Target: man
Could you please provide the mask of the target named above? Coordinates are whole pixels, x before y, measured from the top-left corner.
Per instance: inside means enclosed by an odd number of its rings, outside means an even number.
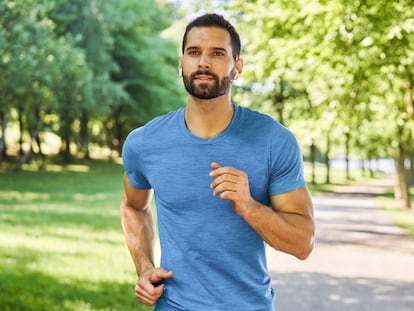
[[[230,94],[232,80],[242,73],[243,62],[240,56],[240,38],[235,29],[221,15],[207,14],[194,20],[187,26],[183,40],[179,67],[188,96],[186,107],[157,118],[130,133],[124,145],[123,158],[126,173],[124,179],[125,192],[121,205],[121,215],[124,233],[139,279],[135,288],[137,300],[149,306],[155,305],[155,310],[226,311],[273,310],[274,294],[265,258],[265,242],[276,249],[305,260],[313,249],[314,224],[312,203],[304,181],[302,157],[295,138],[288,130],[268,116],[232,104]],[[153,189],[155,195],[161,251],[161,267],[154,267],[153,248],[155,233],[150,204]]]

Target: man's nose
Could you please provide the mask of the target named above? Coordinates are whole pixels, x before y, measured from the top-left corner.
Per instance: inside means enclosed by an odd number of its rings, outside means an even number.
[[[209,56],[204,53],[202,53],[199,60],[199,64],[198,65],[200,69],[207,69],[211,68],[211,60]]]

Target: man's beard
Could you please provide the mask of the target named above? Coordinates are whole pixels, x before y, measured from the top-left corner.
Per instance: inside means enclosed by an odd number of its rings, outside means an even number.
[[[193,73],[190,77],[184,74],[183,75],[183,80],[185,88],[189,94],[196,98],[203,99],[213,99],[226,94],[230,91],[231,87],[231,77],[226,76],[220,81],[218,76],[208,71],[202,71],[200,70]],[[201,83],[196,86],[194,82],[197,75],[208,75],[214,78],[214,84],[208,83]]]

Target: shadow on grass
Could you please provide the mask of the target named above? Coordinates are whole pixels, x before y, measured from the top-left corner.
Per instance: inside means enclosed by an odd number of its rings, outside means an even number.
[[[3,255],[0,261],[0,309],[4,311],[8,310],[12,311],[19,310],[48,311],[61,310],[65,311],[74,310],[130,310],[147,311],[151,309],[136,303],[133,292],[134,284],[129,283],[111,282],[110,281],[94,282],[83,279],[70,279],[63,277],[59,278],[41,271],[39,256],[47,256],[46,252],[36,252],[21,248],[17,248],[12,251],[10,250],[2,251]]]
[[[38,193],[46,193],[56,197],[60,198],[66,194],[75,193],[93,194],[102,192],[113,191],[113,189],[122,189],[122,183],[123,167],[116,163],[97,161],[88,162],[86,161],[76,165],[71,165],[79,169],[72,169],[65,166],[53,165],[57,169],[45,170],[25,170],[17,172],[8,171],[0,168],[0,189],[3,191],[16,191],[23,192],[28,191]]]
[[[394,192],[390,191],[389,192],[383,193],[378,196],[378,197],[382,198],[391,199],[395,199],[395,195]],[[414,200],[414,197],[413,198]]]
[[[272,285],[276,291],[276,310],[291,311],[307,311],[311,310],[326,311],[345,311],[349,310],[368,311],[374,310],[381,311],[395,310],[402,311],[408,311],[413,310],[414,301],[413,282],[393,281],[374,278],[342,277],[313,272],[302,272],[282,273],[271,271],[274,280]]]
[[[6,209],[2,210],[2,216],[0,217],[2,224],[15,228],[19,226],[28,228],[29,227],[41,232],[48,231],[52,228],[80,229],[81,228],[95,232],[100,231],[106,231],[106,232],[117,229],[120,231],[120,218],[118,214],[118,209],[114,209],[114,211],[106,210],[100,210],[97,208],[89,209],[85,208],[84,210],[81,208],[77,209],[70,208],[66,209],[58,206],[56,207],[44,208],[47,203],[42,205],[41,209],[36,210],[24,208]],[[51,234],[56,236],[61,234],[57,231]]]
[[[330,184],[324,183],[310,183],[310,181],[307,185],[310,191],[313,195],[320,193],[335,193],[336,191],[335,192],[336,187],[341,186],[346,186],[350,184],[344,183],[328,183]]]

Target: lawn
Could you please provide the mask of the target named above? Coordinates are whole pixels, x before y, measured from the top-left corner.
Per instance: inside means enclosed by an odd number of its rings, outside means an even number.
[[[377,197],[377,201],[379,206],[386,211],[393,221],[399,226],[405,230],[410,237],[414,240],[414,206],[410,209],[403,207],[403,203],[399,200],[395,200],[393,193],[389,192],[384,194]],[[411,189],[412,202],[414,202],[414,188]]]
[[[0,310],[12,310],[151,310],[136,302],[133,292],[136,279],[134,268],[125,244],[120,223],[119,206],[122,193],[122,165],[100,161],[96,161],[85,164],[71,165],[48,165],[39,172],[28,166],[24,171],[16,173],[0,169]]]

